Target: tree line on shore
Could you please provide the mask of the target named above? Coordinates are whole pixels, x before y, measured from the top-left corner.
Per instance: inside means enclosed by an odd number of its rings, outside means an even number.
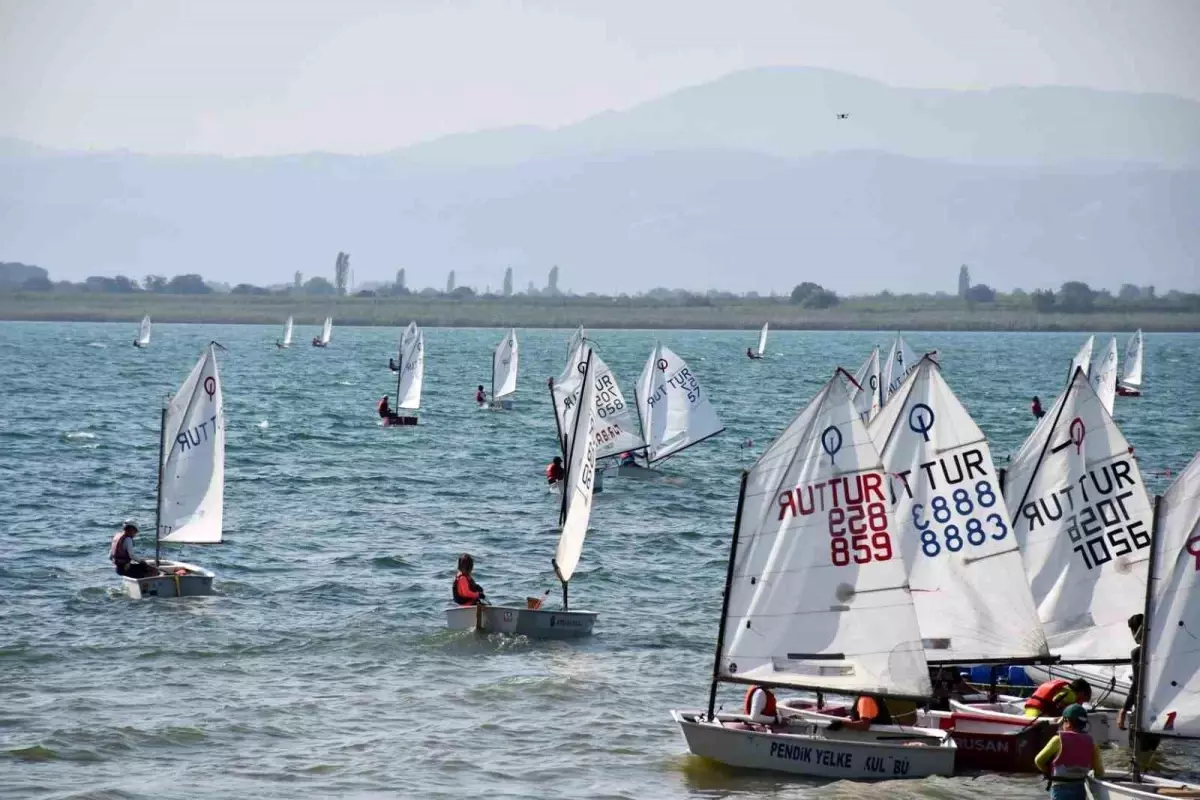
[[[660,287],[644,292],[604,295],[596,293],[576,294],[558,289],[558,267],[553,267],[546,288],[538,290],[531,282],[526,292],[513,293],[511,267],[506,272],[501,292],[478,292],[470,286],[456,286],[453,271],[449,274],[445,290],[426,288],[414,291],[406,287],[404,269],[398,271],[394,282],[365,284],[356,291],[349,289],[349,255],[339,252],[333,282],[318,275],[305,280],[298,271],[290,284],[264,287],[246,283],[233,286],[207,281],[197,273],[172,276],[150,275],[141,280],[125,276],[91,276],[81,282],[52,281],[44,268],[17,263],[0,263],[0,291],[76,295],[103,294],[114,295],[153,294],[198,297],[208,295],[323,298],[353,297],[360,298],[412,297],[457,301],[488,301],[560,306],[604,304],[685,307],[790,304],[810,309],[828,309],[843,305],[856,309],[988,308],[1035,311],[1039,313],[1081,313],[1124,311],[1200,312],[1200,294],[1172,290],[1160,296],[1153,286],[1122,285],[1116,293],[1094,288],[1083,282],[1069,281],[1054,290],[1000,292],[984,284],[971,284],[967,266],[960,268],[957,294],[945,292],[898,294],[885,290],[873,295],[842,296],[816,283],[804,281],[787,294],[710,290],[701,292]]]

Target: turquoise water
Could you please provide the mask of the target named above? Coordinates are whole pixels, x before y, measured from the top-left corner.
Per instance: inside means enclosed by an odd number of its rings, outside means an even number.
[[[508,414],[477,410],[473,390],[490,379],[490,353],[502,330],[426,328],[426,381],[420,427],[381,430],[373,403],[396,386],[387,366],[400,330],[336,328],[328,350],[306,344],[317,329],[298,329],[294,348],[277,352],[275,327],[156,325],[150,349],[133,349],[133,325],[0,323],[0,797],[140,798],[348,796],[642,798],[757,796],[1045,797],[1041,782],[1027,777],[968,777],[866,787],[731,772],[689,757],[667,710],[705,703],[739,473],[841,363],[853,372],[873,345],[888,346],[889,334],[776,332],[761,363],[744,358],[758,332],[598,331],[596,346],[630,393],[656,335],[688,361],[727,423],[726,433],[665,463],[669,484],[607,479],[571,591],[572,606],[600,611],[595,637],[581,643],[548,643],[448,633],[442,617],[458,552],[471,551],[489,598],[514,601],[558,587],[549,563],[557,537],[557,506],[541,475],[556,447],[546,382],[565,362],[568,331],[522,331],[518,410]],[[224,545],[171,548],[168,553],[216,570],[220,595],[207,600],[134,602],[121,597],[107,555],[108,540],[122,517],[134,516],[152,530],[159,398],[181,382],[210,338],[230,348],[221,358],[228,441]],[[1083,334],[914,333],[906,337],[915,351],[940,350],[944,373],[1004,459],[1032,429],[1028,398],[1038,393],[1049,409]],[[1194,407],[1198,335],[1147,336],[1146,397],[1118,402],[1115,414],[1153,487],[1166,488],[1156,471],[1182,468],[1200,445]],[[1199,767],[1185,748],[1167,744],[1168,767]],[[720,694],[727,709],[739,703],[735,688]]]

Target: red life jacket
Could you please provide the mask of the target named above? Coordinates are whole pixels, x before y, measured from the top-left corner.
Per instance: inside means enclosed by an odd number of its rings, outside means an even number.
[[[776,699],[772,692],[764,687],[756,686],[752,686],[747,691],[744,698],[744,713],[749,716],[752,712],[752,700],[753,694],[757,691],[763,692],[766,698],[766,702],[762,713],[767,716],[775,717],[777,713]]]
[[[1088,733],[1063,729],[1058,735],[1060,742],[1060,751],[1052,763],[1052,776],[1055,781],[1081,781],[1086,779],[1093,765],[1093,740]]]
[[[548,480],[561,480],[563,475],[563,470],[561,466],[552,463],[547,466],[545,473]]]
[[[452,590],[454,601],[460,605],[475,605],[483,594],[472,588],[470,577],[460,572],[456,575]]]
[[[1044,716],[1059,716],[1064,709],[1057,704],[1054,698],[1061,690],[1069,686],[1070,682],[1064,679],[1054,679],[1040,685],[1026,702],[1024,707],[1037,709]]]

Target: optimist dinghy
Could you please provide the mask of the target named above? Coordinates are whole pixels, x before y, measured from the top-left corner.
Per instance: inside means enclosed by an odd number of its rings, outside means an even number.
[[[1124,360],[1122,366],[1122,373],[1118,382],[1117,393],[1121,396],[1141,396],[1143,376],[1144,340],[1142,330],[1138,329],[1128,342],[1125,351]]]
[[[332,317],[327,317],[323,324],[322,331],[319,337],[313,339],[312,346],[322,348],[327,347],[331,341],[332,327]]]
[[[645,443],[639,434],[633,411],[627,402],[613,372],[593,348],[591,352],[591,368],[595,380],[596,458],[598,462],[629,452],[645,449]],[[572,339],[574,345],[562,374],[557,379],[551,378],[549,384],[560,448],[565,458],[567,450],[567,432],[573,428],[583,383],[583,362],[591,344],[584,337],[581,328]],[[598,480],[595,491],[601,491]]]
[[[1185,739],[1200,739],[1200,645],[1191,626],[1200,612],[1200,507],[1200,452],[1155,504],[1143,622],[1143,642],[1140,651],[1138,694],[1134,706],[1134,753],[1132,775],[1088,779],[1088,793],[1096,800],[1136,798],[1185,797],[1200,798],[1200,785],[1141,774],[1139,763],[1141,740],[1137,733]]]
[[[596,455],[595,377],[591,369],[593,357],[589,349],[584,358],[584,378],[579,400],[581,408],[587,411],[575,415],[574,425],[567,446],[566,473],[563,481],[564,491],[560,517],[561,533],[552,564],[563,590],[562,610],[542,609],[540,600],[532,597],[523,607],[490,605],[458,606],[446,609],[447,626],[452,630],[474,629],[480,632],[518,634],[540,639],[565,639],[591,635],[598,613],[569,609],[568,584],[578,564],[587,530],[592,502]]]
[[[723,682],[826,692],[929,699],[932,688],[897,532],[888,503],[886,473],[851,397],[841,369],[742,478],[729,561],[707,710],[672,710],[691,753],[733,766],[826,778],[893,779],[953,774],[956,746],[945,731],[877,725],[866,731],[831,728],[829,717],[797,712],[771,728],[753,725],[744,715],[715,713],[717,686]]]
[[[516,392],[519,349],[515,329],[510,329],[494,350],[492,362],[491,399],[490,407],[494,410],[512,410],[514,406],[513,396]]]
[[[420,407],[424,368],[423,332],[414,321],[405,330],[399,347],[396,395],[396,414],[383,420],[384,427],[403,426],[410,426],[418,424],[419,418],[417,413]]]
[[[764,358],[765,354],[765,349],[768,335],[769,323],[765,323],[761,330],[757,350],[747,353],[752,360],[760,360]]]
[[[133,343],[136,348],[141,348],[148,347],[150,343],[151,333],[151,319],[149,315],[145,315],[140,325],[139,332]]]
[[[214,342],[208,348],[174,396],[161,411],[160,452],[156,515],[156,544],[155,565],[159,571],[158,575],[140,578],[122,577],[123,588],[133,598],[211,595],[214,573],[193,564],[161,559],[161,543],[219,543],[222,539],[225,438],[221,387]]]
[[[291,346],[293,335],[294,321],[292,316],[289,316],[286,321],[284,331],[283,340],[275,342],[278,349],[287,349]]]

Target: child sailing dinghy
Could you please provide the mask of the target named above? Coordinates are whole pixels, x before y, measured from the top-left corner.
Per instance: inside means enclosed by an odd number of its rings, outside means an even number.
[[[419,420],[417,413],[420,407],[424,367],[423,331],[412,321],[406,329],[401,339],[398,354],[397,383],[396,391],[395,414],[381,420],[385,427],[417,425]]]
[[[133,343],[136,348],[143,348],[148,346],[150,342],[151,332],[151,319],[149,315],[145,315],[140,325],[139,332]]]
[[[765,350],[768,333],[769,323],[765,323],[761,331],[757,350],[748,354],[751,359],[756,360],[760,360],[764,358],[765,354]]]
[[[583,383],[584,358],[587,352],[591,353],[591,370],[594,376],[595,388],[594,412],[596,417],[597,460],[613,457],[626,452],[643,449],[646,445],[638,433],[633,414],[612,371],[586,340],[580,339],[572,351],[563,372],[558,379],[549,379],[549,386],[555,414],[560,449],[565,457],[567,449],[567,432],[573,428]]]
[[[656,342],[655,347],[645,365],[635,389],[635,404],[645,446],[646,467],[622,463],[617,475],[647,477],[653,474],[646,470],[653,465],[723,432],[725,428],[716,411],[692,370],[684,360],[660,342]]]
[[[846,388],[848,376],[840,369],[742,478],[727,574],[707,711],[672,710],[691,753],[733,766],[829,778],[862,779],[916,778],[953,774],[956,746],[944,731],[880,725],[867,730],[831,729],[829,719],[798,712],[770,728],[749,724],[746,715],[715,713],[717,686],[723,682],[839,693],[928,698],[932,692],[920,631],[887,498],[884,468]]]
[[[1117,393],[1121,396],[1141,396],[1144,350],[1144,339],[1142,330],[1138,329],[1131,337],[1126,346],[1122,368],[1122,373],[1118,382]]]
[[[1148,568],[1148,587],[1144,598],[1143,634],[1138,671],[1141,676],[1134,705],[1133,774],[1088,779],[1088,792],[1096,800],[1115,800],[1129,798],[1200,797],[1200,784],[1182,782],[1140,773],[1140,738],[1137,733],[1182,739],[1200,739],[1200,651],[1192,624],[1200,613],[1200,590],[1197,585],[1200,574],[1197,544],[1200,540],[1200,452],[1156,502]]]
[[[283,340],[275,342],[278,349],[285,349],[290,348],[292,342],[293,332],[293,317],[289,316],[286,321],[284,331]]]
[[[491,399],[490,408],[495,409],[512,410],[514,407],[513,396],[516,390],[519,352],[515,329],[510,329],[494,350],[492,362]]]
[[[560,517],[561,535],[551,564],[562,586],[563,605],[561,610],[542,609],[539,603],[527,602],[526,606],[501,606],[491,605],[457,606],[446,610],[447,626],[453,630],[475,629],[480,632],[518,634],[541,639],[575,638],[591,635],[598,613],[569,609],[568,586],[578,564],[587,530],[593,498],[593,482],[595,474],[597,421],[594,409],[595,380],[591,369],[592,355],[590,351],[585,355],[583,384],[580,394],[580,405],[587,413],[577,414],[568,443],[568,454],[565,465],[564,489]]]
[[[326,348],[331,341],[332,323],[332,317],[327,317],[324,322],[321,334],[318,338],[314,338],[312,344],[315,347]]]
[[[225,437],[221,388],[214,342],[208,348],[179,389],[161,411],[160,449],[156,515],[155,563],[160,575],[139,578],[122,577],[123,588],[132,598],[201,596],[212,594],[213,572],[195,565],[161,559],[161,543],[219,543],[222,539]]]

